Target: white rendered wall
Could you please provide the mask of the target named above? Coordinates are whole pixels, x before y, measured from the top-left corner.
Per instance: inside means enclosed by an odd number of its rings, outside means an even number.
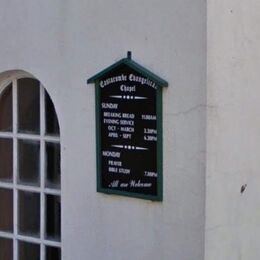
[[[260,181],[260,89],[260,2],[256,0],[241,1],[231,0],[209,0],[208,5],[208,102],[207,165],[207,176],[206,237],[206,260],[260,260],[260,191],[259,187]],[[241,194],[241,186],[247,184],[245,191]]]
[[[77,1],[73,0],[37,1],[2,0],[0,4],[0,72],[15,69],[24,70],[31,73],[40,80],[49,92],[56,106],[61,128],[62,156],[62,229],[63,260],[98,260],[102,259],[115,260],[159,260],[202,260],[204,252],[205,153],[206,143],[206,5],[204,0],[113,0],[102,0]],[[95,108],[94,85],[86,85],[86,79],[125,56],[128,50],[133,51],[133,59],[168,81],[170,86],[163,92],[164,124],[164,199],[162,203],[96,193],[95,122]]]

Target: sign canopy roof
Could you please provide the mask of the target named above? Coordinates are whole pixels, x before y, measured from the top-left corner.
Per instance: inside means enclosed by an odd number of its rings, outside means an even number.
[[[139,64],[132,60],[131,56],[131,52],[128,52],[127,57],[127,58],[122,59],[110,66],[93,76],[87,80],[87,83],[94,83],[99,80],[103,78],[112,71],[113,71],[122,66],[123,65],[125,65],[137,72],[141,74],[142,76],[154,81],[155,84],[161,87],[166,87],[168,86],[168,82],[164,80]]]

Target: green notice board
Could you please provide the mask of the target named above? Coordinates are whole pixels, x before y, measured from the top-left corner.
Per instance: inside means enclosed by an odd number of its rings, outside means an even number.
[[[96,93],[96,128],[97,150],[97,191],[109,194],[113,194],[122,195],[145,199],[162,201],[163,188],[162,181],[163,177],[162,164],[162,90],[168,83],[133,61],[129,52],[127,59],[123,59],[107,68],[89,79],[87,83],[95,83]]]

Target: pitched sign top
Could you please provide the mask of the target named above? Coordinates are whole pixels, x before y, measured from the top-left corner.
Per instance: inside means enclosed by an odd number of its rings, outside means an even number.
[[[124,65],[125,65],[137,72],[143,76],[149,79],[154,82],[154,83],[160,87],[166,87],[168,86],[168,82],[164,80],[139,64],[132,60],[131,56],[131,52],[128,52],[127,57],[127,58],[122,59],[110,66],[93,76],[87,80],[87,83],[94,83],[102,78],[112,71]]]

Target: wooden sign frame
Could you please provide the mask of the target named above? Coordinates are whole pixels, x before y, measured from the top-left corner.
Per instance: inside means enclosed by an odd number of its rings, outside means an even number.
[[[130,51],[128,52],[128,56],[112,65],[89,79],[88,79],[87,83],[95,83],[96,109],[96,155],[97,177],[97,191],[108,194],[113,194],[127,196],[156,201],[163,201],[163,151],[162,147],[163,143],[162,128],[162,88],[168,86],[167,82],[132,60]],[[103,121],[101,108],[102,98],[102,89],[104,86],[104,80],[110,73],[114,73],[121,70],[122,68],[133,72],[140,76],[141,81],[137,87],[141,87],[140,84],[146,84],[155,89],[156,93],[155,112],[156,110],[156,175],[156,186],[152,189],[157,191],[149,192],[144,188],[145,192],[139,191],[143,189],[139,189],[133,188],[133,192],[129,186],[126,190],[119,185],[119,181],[109,186],[103,184],[104,174],[109,174],[102,169],[102,165],[104,165],[102,151],[102,139],[104,143],[104,136],[102,136],[102,125]],[[130,183],[136,183],[136,185],[141,185],[139,178],[139,183],[133,182]],[[129,96],[124,96],[124,98],[129,98]],[[135,149],[136,146],[129,146],[132,147]],[[111,82],[107,83],[112,86]]]

